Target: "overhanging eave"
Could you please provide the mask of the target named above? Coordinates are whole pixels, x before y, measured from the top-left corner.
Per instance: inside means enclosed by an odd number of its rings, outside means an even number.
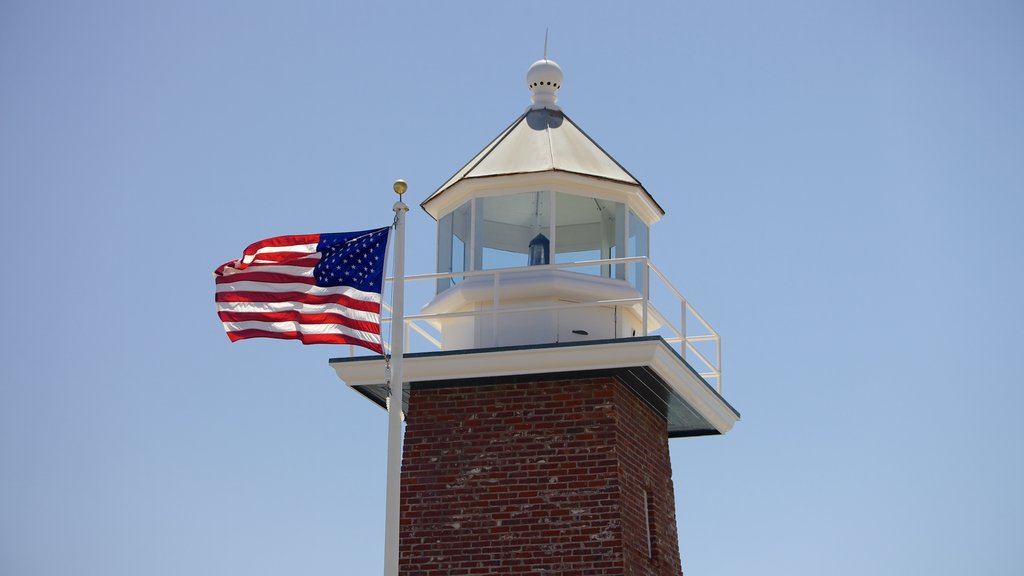
[[[609,340],[409,354],[404,359],[403,370],[408,386],[403,399],[403,408],[408,408],[408,388],[486,385],[520,381],[543,380],[609,375],[617,378],[666,419],[669,437],[724,434],[740,419],[740,414],[659,336]],[[334,358],[329,363],[345,383],[383,408],[386,395],[384,380],[384,359],[376,357]]]

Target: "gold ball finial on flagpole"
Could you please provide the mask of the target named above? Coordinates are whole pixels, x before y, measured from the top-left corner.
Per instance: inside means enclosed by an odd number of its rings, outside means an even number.
[[[408,186],[407,182],[403,179],[397,179],[393,185],[393,190],[401,197],[407,190]]]

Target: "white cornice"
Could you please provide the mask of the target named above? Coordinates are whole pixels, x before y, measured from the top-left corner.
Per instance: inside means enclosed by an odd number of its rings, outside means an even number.
[[[508,195],[541,190],[548,190],[624,203],[649,226],[658,221],[664,213],[643,188],[637,185],[567,172],[555,170],[551,171],[470,178],[462,179],[452,185],[442,193],[426,200],[421,206],[436,220],[457,208],[471,198]]]

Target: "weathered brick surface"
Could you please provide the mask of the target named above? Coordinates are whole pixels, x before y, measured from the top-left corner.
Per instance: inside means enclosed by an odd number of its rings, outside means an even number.
[[[571,575],[676,576],[681,574],[675,525],[673,493],[665,421],[612,377],[606,378],[412,390],[406,425],[402,477],[401,573],[406,576],[543,574]],[[647,541],[648,511],[655,553],[649,558]]]

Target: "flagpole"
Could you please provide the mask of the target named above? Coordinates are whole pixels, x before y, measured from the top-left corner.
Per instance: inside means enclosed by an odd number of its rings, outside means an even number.
[[[392,294],[391,352],[388,412],[388,437],[384,576],[399,576],[400,477],[401,461],[401,415],[403,404],[404,308],[404,272],[405,216],[409,209],[402,201],[402,195],[407,191],[407,183],[400,179],[395,181],[393,188],[400,198],[393,206],[395,216],[393,289]]]

